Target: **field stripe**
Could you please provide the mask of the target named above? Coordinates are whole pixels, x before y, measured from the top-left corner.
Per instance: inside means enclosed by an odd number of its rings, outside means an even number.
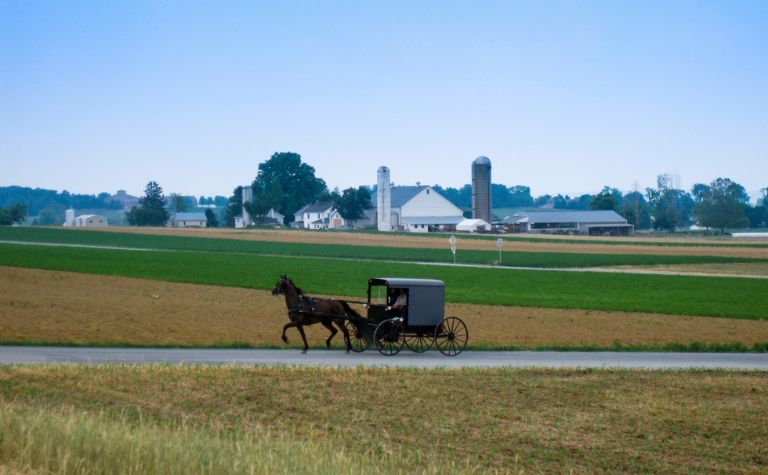
[[[570,308],[754,319],[768,319],[768,281],[727,277],[700,277],[552,271],[548,272],[503,269],[483,269],[463,267],[345,261],[332,259],[271,257],[217,253],[159,251],[144,253],[119,250],[83,248],[55,248],[2,244],[0,248],[0,265],[142,278],[148,279],[271,290],[277,277],[282,274],[289,274],[302,286],[314,292],[329,295],[363,296],[369,277],[390,276],[443,279],[447,286],[447,299],[452,302],[535,307]]]

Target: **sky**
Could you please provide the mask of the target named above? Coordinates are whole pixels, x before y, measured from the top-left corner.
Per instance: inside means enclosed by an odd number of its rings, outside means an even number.
[[[493,183],[530,186],[534,195],[597,193],[605,184],[626,191],[654,186],[658,174],[673,173],[683,189],[724,176],[742,184],[755,199],[768,182],[768,1],[512,1],[329,1],[46,1],[0,0],[0,186],[18,185],[92,194],[122,189],[139,196],[150,179],[158,182],[167,193],[229,196],[235,187],[252,182],[260,164],[277,151],[297,152],[331,188],[375,184],[377,167],[388,165],[395,185],[430,184],[459,187],[471,181],[471,161],[483,154],[492,160]]]

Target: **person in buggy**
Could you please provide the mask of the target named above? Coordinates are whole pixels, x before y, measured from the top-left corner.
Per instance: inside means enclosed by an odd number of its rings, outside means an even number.
[[[404,317],[407,308],[408,302],[408,290],[404,288],[394,290],[391,299],[390,310],[393,316],[397,316]]]

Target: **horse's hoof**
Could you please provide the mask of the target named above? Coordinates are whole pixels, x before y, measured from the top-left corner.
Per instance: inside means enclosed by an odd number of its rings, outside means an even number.
[[[288,341],[287,337],[283,336],[282,338],[283,342],[287,344],[288,342]]]
[[[306,348],[305,350],[304,350],[300,353],[305,354],[307,353],[307,352]]]

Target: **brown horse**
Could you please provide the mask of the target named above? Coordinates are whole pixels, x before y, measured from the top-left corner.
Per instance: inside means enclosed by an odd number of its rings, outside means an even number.
[[[338,301],[330,299],[317,299],[304,295],[301,289],[296,286],[287,276],[283,274],[272,291],[272,295],[284,295],[290,322],[283,327],[282,340],[287,344],[286,329],[296,327],[305,343],[302,353],[306,353],[309,347],[303,327],[317,323],[321,324],[332,333],[325,343],[329,349],[333,337],[338,333],[333,324],[335,323],[343,333],[347,353],[351,348],[349,333],[343,323],[346,314],[345,307]]]

